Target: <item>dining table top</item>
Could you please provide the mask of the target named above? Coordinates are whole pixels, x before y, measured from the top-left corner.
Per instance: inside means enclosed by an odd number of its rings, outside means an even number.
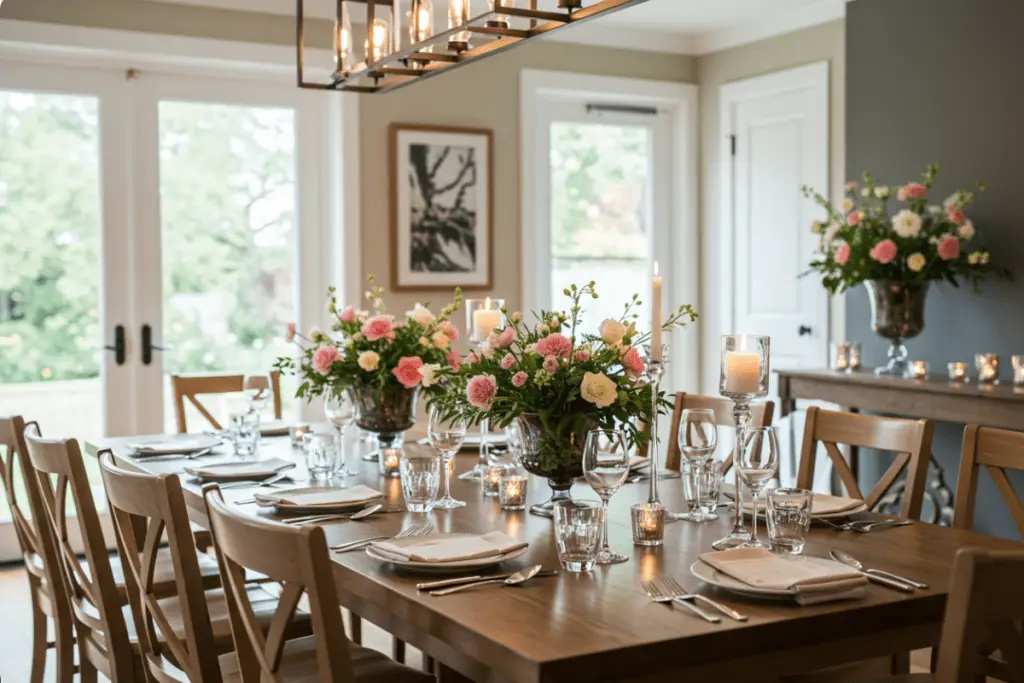
[[[843,550],[870,566],[910,577],[930,586],[909,594],[871,583],[862,598],[809,606],[741,597],[701,583],[691,575],[690,566],[732,527],[732,511],[719,507],[717,521],[700,524],[682,521],[667,525],[663,547],[647,548],[632,545],[629,505],[647,500],[649,483],[625,484],[610,502],[609,535],[612,549],[629,555],[627,563],[597,567],[592,573],[536,578],[520,587],[486,586],[439,598],[416,590],[416,583],[434,578],[376,561],[363,552],[331,553],[340,604],[440,661],[463,680],[521,683],[678,680],[679,674],[709,676],[701,680],[774,680],[779,676],[936,644],[957,551],[965,547],[1000,548],[1022,547],[1014,541],[922,523],[864,533],[813,525],[803,553],[827,558],[831,549]],[[322,525],[330,544],[396,533],[412,523],[432,523],[440,533],[503,531],[530,544],[524,556],[500,566],[501,573],[532,565],[559,568],[552,521],[525,511],[503,512],[496,498],[483,495],[480,483],[452,478],[452,496],[469,503],[464,508],[423,513],[381,512],[360,521],[339,521]],[[725,618],[718,625],[706,622],[678,606],[653,603],[641,588],[641,580],[673,577],[685,587],[716,598],[750,617],[745,623]],[[85,445],[90,454],[109,448],[121,466],[145,473],[180,473],[191,520],[206,525],[201,483],[183,473],[184,459],[141,459],[132,457],[128,445],[140,437],[98,439]],[[386,496],[386,505],[404,508],[400,480],[380,476],[377,463],[350,457],[359,473],[344,481],[374,487]],[[292,448],[288,437],[264,438],[257,458],[294,458],[296,486],[308,486],[300,451]],[[685,502],[679,478],[660,481],[661,501],[671,510],[680,510]],[[550,492],[544,480],[531,476],[528,488],[529,503],[545,501]],[[455,458],[455,474],[468,470],[478,459],[477,451],[466,451]],[[227,501],[251,499],[257,486],[224,490]],[[573,497],[597,499],[588,486],[579,482],[572,490]],[[272,519],[275,511],[242,504],[239,509]],[[203,456],[204,464],[231,460],[227,446],[224,454]],[[406,451],[428,448],[408,438]]]

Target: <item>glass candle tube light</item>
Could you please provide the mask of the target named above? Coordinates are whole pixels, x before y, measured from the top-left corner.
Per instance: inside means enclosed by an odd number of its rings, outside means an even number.
[[[665,507],[659,504],[642,503],[631,506],[631,515],[634,544],[642,546],[661,546],[664,539],[665,517]]]
[[[449,29],[467,25],[470,19],[470,0],[449,0],[448,19]],[[463,52],[470,49],[470,31],[459,31],[450,37],[448,43],[448,49],[455,52]]]
[[[1013,375],[1013,380],[1014,386],[1020,387],[1024,387],[1024,355],[1012,355]]]
[[[949,381],[956,383],[963,383],[969,381],[968,372],[968,364],[965,362],[951,362],[947,365]]]
[[[350,65],[353,51],[352,30],[351,22],[343,1],[339,0],[338,5],[338,13],[335,24],[334,33],[335,68],[336,73],[344,73]]]
[[[509,24],[510,16],[503,14],[497,14],[494,18],[487,21],[487,26],[491,28],[498,28],[505,29],[509,28]],[[489,6],[491,11],[499,11],[504,8],[510,8],[515,6],[515,0],[489,0]]]
[[[914,379],[927,379],[929,368],[928,362],[917,360],[911,362],[908,369],[907,377]]]
[[[431,0],[412,0],[409,24],[409,34],[411,43],[416,44],[425,41],[433,35],[433,6]]]
[[[513,474],[502,476],[499,482],[498,492],[500,505],[503,510],[512,511],[524,510],[526,505],[527,479],[526,475]]]
[[[499,496],[500,483],[502,478],[507,472],[507,468],[500,465],[488,465],[485,469],[481,480],[483,491],[486,496]]]
[[[401,476],[401,469],[400,465],[403,454],[402,448],[386,448],[382,450],[381,456],[378,461],[380,474],[386,477],[397,478]]]
[[[999,358],[996,354],[988,353],[984,354],[977,354],[975,358],[976,369],[978,374],[978,381],[983,384],[992,384],[998,382]]]
[[[377,62],[391,52],[391,33],[390,26],[387,20],[378,17],[373,20],[372,29],[368,31],[365,47],[366,62],[370,63]]]

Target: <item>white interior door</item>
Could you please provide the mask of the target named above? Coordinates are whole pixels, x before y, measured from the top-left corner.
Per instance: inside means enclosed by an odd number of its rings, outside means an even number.
[[[726,231],[731,232],[730,266],[734,288],[726,309],[732,311],[732,329],[736,332],[771,336],[773,368],[823,367],[827,358],[828,330],[828,298],[817,278],[801,278],[819,245],[809,226],[821,213],[801,192],[801,186],[828,187],[828,74],[826,62],[724,86],[722,93],[724,133],[730,138],[729,179],[725,192],[728,201]]]

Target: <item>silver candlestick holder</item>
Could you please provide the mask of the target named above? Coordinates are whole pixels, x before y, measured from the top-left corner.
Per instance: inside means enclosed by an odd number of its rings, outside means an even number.
[[[645,360],[645,377],[652,389],[651,400],[651,418],[650,422],[651,434],[651,440],[649,444],[650,482],[648,504],[661,504],[658,488],[658,473],[660,458],[658,431],[658,421],[660,386],[666,371],[668,349],[668,345],[663,345],[661,359],[654,359],[651,352]],[[674,516],[671,512],[666,514],[670,519]]]
[[[479,460],[473,468],[457,476],[457,479],[465,481],[483,481],[486,475],[487,468],[490,464],[489,419],[485,417],[479,421],[480,436],[479,455]],[[474,351],[479,354],[483,354],[484,344],[481,342],[471,341]]]
[[[483,355],[490,333],[497,329],[502,329],[507,323],[504,311],[505,299],[487,298],[485,299],[469,299],[465,300],[467,337],[474,352]],[[479,462],[470,470],[457,476],[459,480],[483,481],[486,467],[490,464],[489,419],[485,418],[479,422],[480,431]]]

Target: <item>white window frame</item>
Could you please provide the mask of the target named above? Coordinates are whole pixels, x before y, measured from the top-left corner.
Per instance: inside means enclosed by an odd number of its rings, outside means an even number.
[[[693,84],[526,69],[520,76],[521,178],[521,241],[522,308],[525,312],[549,306],[551,264],[549,214],[549,173],[537,171],[544,168],[549,142],[545,109],[553,104],[598,102],[602,104],[655,108],[670,121],[671,150],[661,165],[656,161],[653,194],[655,203],[654,212],[668,218],[654,221],[653,250],[658,257],[666,285],[665,305],[667,313],[683,303],[699,304],[697,178],[698,146],[698,87]],[[672,345],[666,388],[670,390],[697,390],[700,334],[696,323],[667,337]]]

